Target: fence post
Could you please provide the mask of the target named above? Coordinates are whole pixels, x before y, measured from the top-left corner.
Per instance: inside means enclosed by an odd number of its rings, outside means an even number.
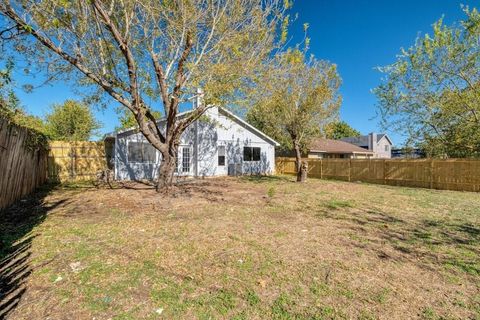
[[[320,179],[323,179],[323,157],[320,161]]]
[[[351,176],[352,164],[352,160],[350,157],[349,161],[349,165],[348,176],[348,181],[351,182]]]
[[[430,189],[433,189],[434,175],[434,160],[432,157],[430,160]]]
[[[383,184],[387,184],[387,168],[386,161],[387,160],[383,159]]]

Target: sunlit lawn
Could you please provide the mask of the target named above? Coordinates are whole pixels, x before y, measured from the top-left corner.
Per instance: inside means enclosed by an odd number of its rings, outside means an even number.
[[[24,278],[25,291],[18,305],[7,315],[12,319],[244,319],[404,319],[411,318],[480,319],[480,194],[328,181],[310,179],[306,184],[297,184],[287,177],[233,179],[225,178],[200,181],[181,188],[172,196],[159,195],[145,185],[133,185],[134,189],[57,188],[47,195],[40,206],[34,207],[28,202],[14,209],[21,212],[40,212],[48,214],[22,228],[20,224],[3,226],[4,255],[9,252],[7,246],[28,241],[25,252],[30,253],[23,265],[33,271]],[[13,271],[18,254],[9,264]]]

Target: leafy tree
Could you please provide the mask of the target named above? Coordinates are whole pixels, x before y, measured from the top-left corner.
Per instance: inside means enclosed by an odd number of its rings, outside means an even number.
[[[197,0],[185,1],[129,0],[120,1],[108,0],[89,0],[69,1],[47,0],[5,0],[0,2],[0,25],[5,30],[13,30],[23,36],[12,37],[11,48],[20,49],[23,54],[35,58],[34,65],[49,66],[45,69],[57,76],[73,76],[81,84],[96,87],[99,93],[109,96],[131,111],[143,135],[163,155],[159,171],[157,189],[169,185],[172,179],[181,135],[191,123],[200,117],[214,104],[220,105],[225,104],[235,95],[260,63],[271,56],[284,32],[278,32],[290,3],[284,0]],[[204,89],[204,103],[180,120],[177,116],[180,104],[191,100],[199,87]],[[165,126],[159,127],[151,108],[156,103],[161,103],[166,120]]]
[[[331,139],[340,139],[348,137],[357,137],[361,135],[359,131],[350,126],[349,124],[344,121],[336,121],[330,123],[325,126],[325,134],[326,138]]]
[[[294,49],[282,54],[278,55],[274,62],[269,65],[261,76],[253,93],[254,107],[247,112],[247,120],[255,126],[281,143],[283,148],[295,151],[297,171],[297,181],[302,181],[301,162],[301,153],[312,138],[321,134],[322,127],[337,116],[341,100],[338,90],[341,82],[335,65],[324,61],[320,61],[312,57],[306,58],[306,53],[298,49]]]
[[[88,106],[79,102],[71,100],[67,100],[62,104],[56,104],[52,106],[52,110],[46,117],[46,129],[49,137],[55,140],[72,141],[78,141],[89,140],[96,130],[100,128],[100,124],[95,119],[93,114]]]
[[[120,127],[119,125],[116,129],[117,130],[126,129],[138,126],[138,124],[133,114],[127,109],[121,107],[116,110],[119,116]],[[152,115],[157,119],[161,118],[161,112],[154,110],[152,110]]]
[[[427,34],[416,41],[414,46],[402,52],[395,63],[380,69],[386,76],[381,85],[374,90],[379,100],[379,110],[384,126],[402,133],[408,137],[408,143],[424,148],[429,155],[438,156],[463,157],[480,155],[480,13],[476,10],[463,7],[467,18],[454,26],[446,26],[441,19],[433,25],[433,36]]]
[[[19,103],[18,99],[14,93],[11,86],[12,80],[12,73],[14,65],[12,60],[8,59],[5,63],[4,68],[0,70],[0,107],[4,115],[9,111],[13,112],[15,110],[19,108]]]
[[[18,125],[37,131],[41,135],[45,134],[45,127],[43,121],[38,117],[26,113],[13,89],[13,84],[12,73],[14,68],[14,64],[12,60],[8,59],[5,64],[5,68],[0,71],[0,116]]]

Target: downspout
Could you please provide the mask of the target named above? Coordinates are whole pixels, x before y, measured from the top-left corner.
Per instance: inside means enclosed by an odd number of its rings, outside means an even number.
[[[119,180],[118,173],[118,137],[118,133],[116,132],[115,131],[114,149],[114,180]]]
[[[194,126],[194,148],[195,160],[195,164],[194,169],[195,167],[195,171],[194,173],[195,177],[198,177],[198,155],[198,120],[196,120]]]
[[[198,119],[197,119],[194,124],[194,143],[195,163],[195,177],[198,177],[199,173],[198,163],[199,161],[199,150],[198,143],[199,145],[198,136]],[[201,88],[197,88],[197,92],[195,102],[195,108],[198,108],[200,105],[203,92]]]

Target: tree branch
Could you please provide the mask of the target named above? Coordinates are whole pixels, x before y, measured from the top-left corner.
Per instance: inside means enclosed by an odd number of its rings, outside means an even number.
[[[99,85],[111,96],[116,100],[132,111],[132,107],[131,103],[115,90],[109,82],[97,75],[90,70],[77,58],[73,57],[54,44],[50,39],[44,36],[19,17],[10,5],[6,4],[5,9],[1,11],[18,25],[18,29],[22,30],[26,30],[41,43],[76,68],[90,79]]]

